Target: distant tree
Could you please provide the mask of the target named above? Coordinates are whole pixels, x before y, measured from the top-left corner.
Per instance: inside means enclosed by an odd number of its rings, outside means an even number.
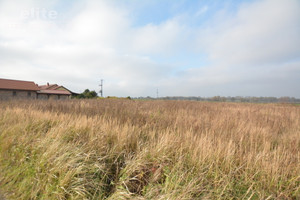
[[[90,98],[94,98],[98,96],[96,92],[94,91],[90,91],[89,96]]]
[[[280,97],[279,100],[280,103],[289,103],[290,101],[290,97],[286,96],[282,97]]]
[[[85,90],[85,91],[77,96],[77,98],[81,99],[88,98],[88,99],[95,98],[98,96],[96,92],[95,91],[91,91],[88,89]]]
[[[210,99],[213,101],[221,101],[221,97],[219,96],[215,96]]]

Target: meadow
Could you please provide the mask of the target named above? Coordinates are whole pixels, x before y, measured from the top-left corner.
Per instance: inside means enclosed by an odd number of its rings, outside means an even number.
[[[0,189],[7,199],[17,200],[88,199],[171,199],[296,199],[300,199],[300,106],[289,104],[265,104],[177,101],[146,101],[118,99],[99,99],[95,100],[46,101],[20,101],[0,102]]]

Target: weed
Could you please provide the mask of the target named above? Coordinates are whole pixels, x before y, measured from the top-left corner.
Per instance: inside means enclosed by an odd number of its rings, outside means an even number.
[[[300,195],[300,161],[300,107],[287,104],[269,104],[217,103],[182,101],[139,101],[111,98],[107,99],[58,101],[20,101],[0,102],[0,187],[9,199],[147,199],[297,199]]]

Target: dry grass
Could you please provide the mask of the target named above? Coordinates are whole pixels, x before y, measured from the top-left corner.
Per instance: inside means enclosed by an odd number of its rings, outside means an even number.
[[[0,102],[0,186],[10,199],[142,199],[300,199],[300,106],[284,104],[252,104],[230,103],[214,103],[179,101],[140,101],[111,99],[109,100],[71,101]]]

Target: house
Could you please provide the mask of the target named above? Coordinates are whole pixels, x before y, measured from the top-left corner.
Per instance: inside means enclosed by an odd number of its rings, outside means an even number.
[[[65,99],[69,99],[73,93],[75,95],[77,94],[73,92],[62,86],[60,86],[56,84],[50,84],[38,86],[38,85],[31,81],[9,80],[11,79],[0,79],[0,100],[15,99]]]
[[[48,82],[47,85],[37,86],[39,87],[39,91],[37,91],[37,98],[40,99],[69,99],[72,94],[72,92],[64,87],[56,84],[51,84],[51,86]]]
[[[37,91],[39,91],[39,88],[34,82],[30,81],[23,81],[4,79],[0,79],[0,99],[5,100],[14,98],[15,99],[36,99],[37,97]]]

